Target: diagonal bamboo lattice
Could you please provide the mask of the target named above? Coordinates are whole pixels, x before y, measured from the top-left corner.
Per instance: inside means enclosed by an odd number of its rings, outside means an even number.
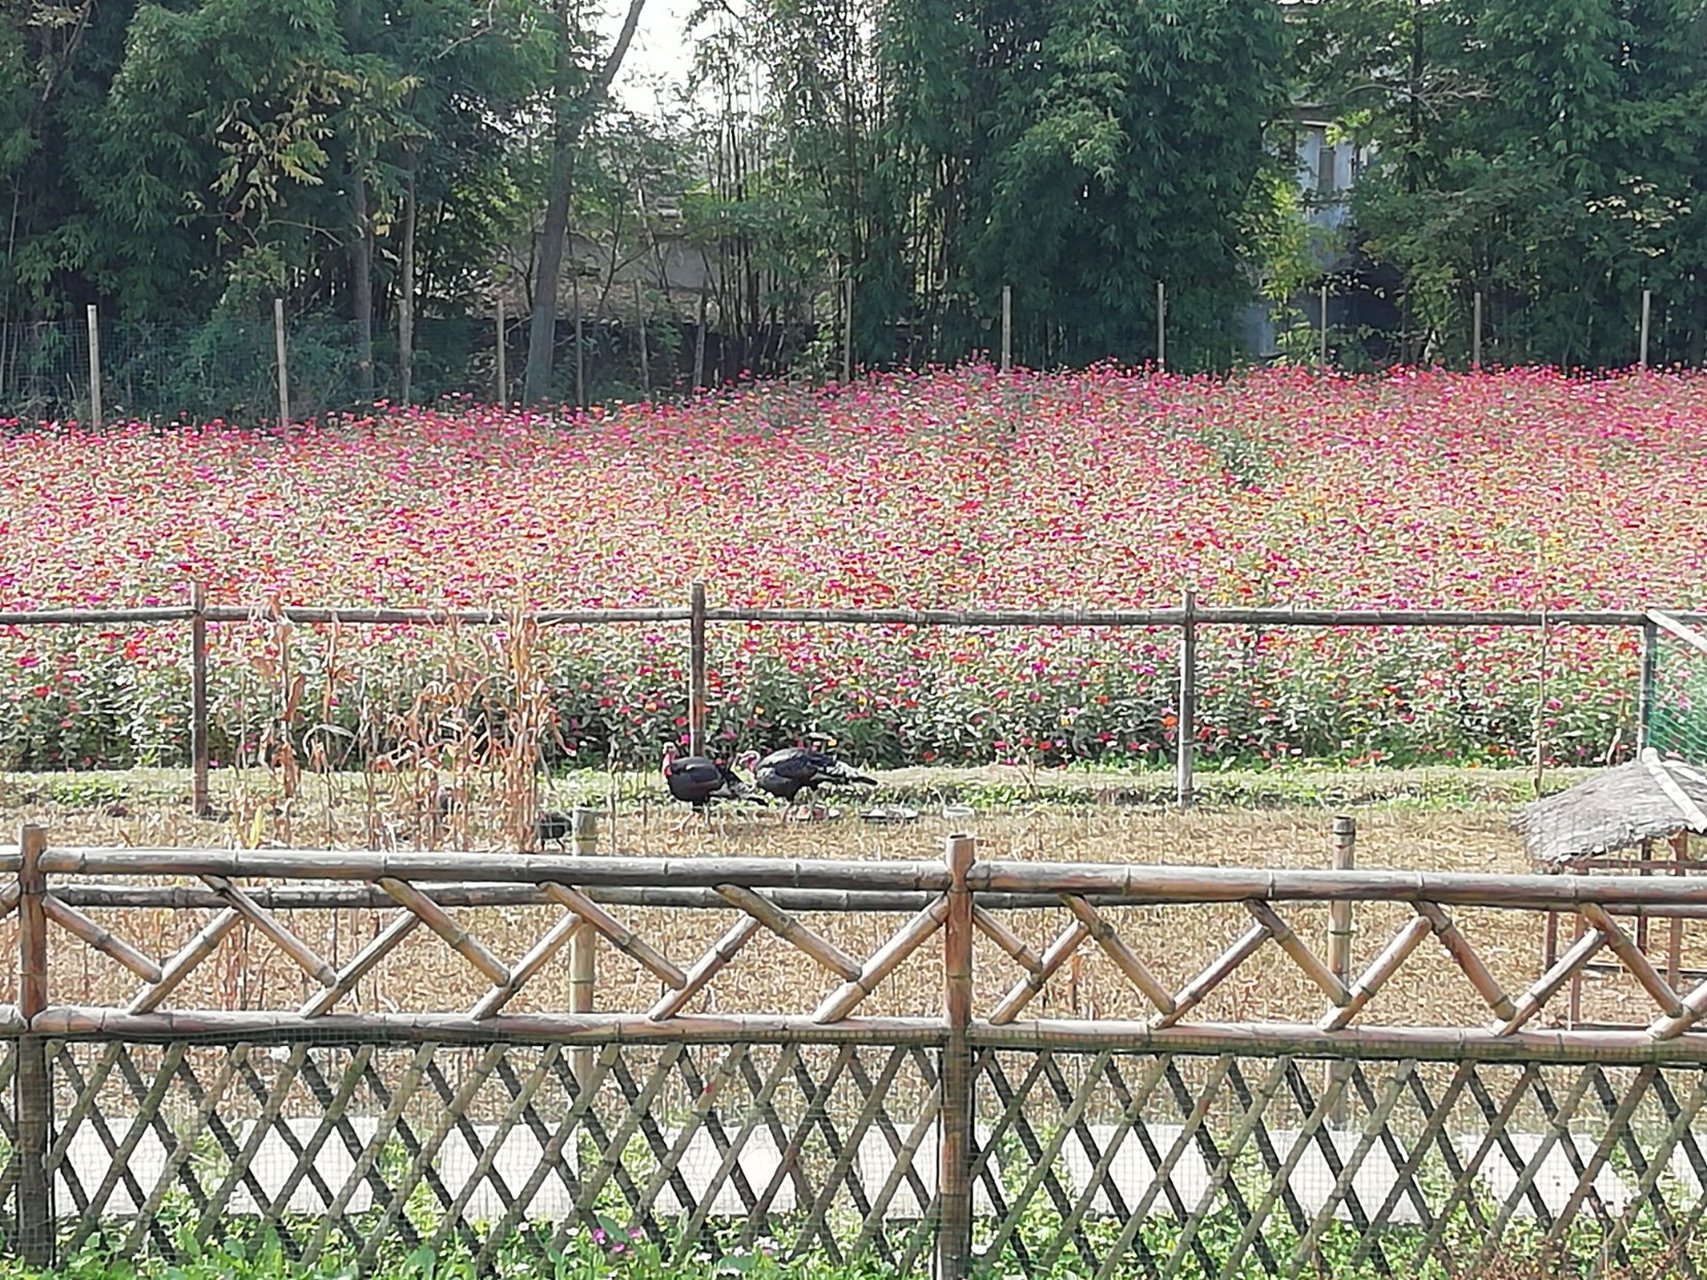
[[[1707,984],[1680,991],[1648,960],[1628,919],[1707,917],[1704,886],[1661,878],[1299,872],[978,862],[970,838],[951,839],[945,861],[869,863],[259,851],[54,849],[30,827],[0,889],[0,918],[17,917],[20,1001],[0,1011],[12,1108],[0,1111],[7,1152],[0,1189],[15,1226],[7,1241],[34,1262],[103,1234],[123,1253],[275,1232],[294,1256],[372,1267],[389,1243],[465,1251],[482,1267],[522,1237],[549,1248],[614,1220],[676,1254],[772,1241],[788,1256],[873,1257],[895,1271],[1122,1274],[1294,1276],[1336,1266],[1378,1274],[1479,1271],[1512,1246],[1602,1269],[1659,1261],[1675,1275],[1706,1271],[1707,1163],[1697,1122],[1707,1098]],[[283,956],[310,992],[284,1008],[179,1007],[197,975],[237,932]],[[470,1005],[374,1012],[350,1007],[359,983],[407,944],[445,948],[482,992]],[[1532,979],[1504,985],[1459,925],[1465,911],[1576,915],[1580,939]],[[661,989],[639,1008],[515,1011],[563,953],[593,944]],[[1416,1027],[1380,1020],[1379,994],[1432,950],[1488,1011],[1482,1025]],[[802,958],[799,1006],[771,1012],[712,1014],[705,1002],[762,937]],[[1264,981],[1264,955],[1298,975],[1320,1002],[1284,1024],[1202,1018],[1229,980]],[[1095,956],[1149,1014],[1110,1020],[1027,1016],[1081,956]],[[1625,1025],[1593,1030],[1543,1029],[1542,1016],[1570,978],[1596,959],[1629,978]],[[112,1006],[60,1005],[48,987],[50,938],[67,936],[141,985]],[[1299,928],[1300,913],[1329,902],[1398,916],[1358,969],[1319,956]],[[1230,943],[1183,969],[1141,914],[1160,903],[1237,911]],[[699,955],[671,956],[627,919],[636,905],[715,913],[729,923]],[[941,1013],[863,1016],[902,967],[941,939]],[[378,912],[372,938],[342,964],[319,953],[291,914],[354,905]],[[547,915],[533,944],[514,956],[481,937],[472,910],[506,902],[537,904]],[[194,920],[186,942],[159,956],[125,934],[123,912],[165,908]],[[880,912],[901,920],[879,945],[851,952],[817,919]],[[976,939],[1014,975],[980,998],[972,966]],[[1016,911],[1059,920],[1053,940],[1037,951],[1010,923]]]

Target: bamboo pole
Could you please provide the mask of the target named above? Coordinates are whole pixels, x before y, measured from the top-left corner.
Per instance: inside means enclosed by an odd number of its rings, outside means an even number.
[[[1192,619],[1196,625],[1326,628],[1530,628],[1561,625],[1610,628],[1643,627],[1654,614],[1663,625],[1687,637],[1693,633],[1679,621],[1707,622],[1707,613],[1686,611],[1573,610],[1569,611],[1336,609],[1197,607]],[[753,608],[707,608],[708,623],[813,624],[884,627],[905,626],[953,628],[1153,628],[1182,626],[1186,618],[1180,608],[1125,610],[975,610]],[[260,618],[306,624],[513,626],[515,614],[496,610],[409,608],[250,607],[208,605],[203,614],[212,623],[251,623]],[[191,619],[194,612],[188,605],[105,609],[57,609],[0,612],[0,627],[158,623]],[[692,613],[681,607],[617,609],[546,609],[522,615],[540,626],[687,622]]]
[[[939,1142],[936,1280],[966,1280],[972,1268],[972,1056],[968,1036],[972,1011],[972,898],[967,877],[976,856],[976,840],[965,834],[949,836],[944,855],[950,879],[944,923],[944,1015],[946,1038],[941,1057],[941,1128]]]
[[[191,586],[191,692],[190,747],[192,775],[192,811],[199,819],[208,816],[210,809],[209,769],[209,732],[208,649],[205,589],[199,581]]]
[[[210,890],[170,884],[121,884],[82,882],[57,887],[54,897],[77,908],[203,910],[220,908],[224,901]],[[794,913],[916,913],[930,904],[939,893],[908,890],[832,890],[772,888],[766,894],[779,908]],[[318,883],[277,883],[251,886],[249,896],[270,910],[369,910],[395,907],[394,900],[370,885],[337,880]],[[421,891],[445,908],[538,906],[554,901],[544,888],[532,882],[471,884],[427,882]],[[727,908],[727,900],[709,888],[601,885],[584,889],[585,897],[601,905],[694,910]],[[975,923],[982,933],[987,922],[1001,927],[995,913],[1059,908],[1061,895],[1037,892],[1023,894],[980,892]],[[1707,905],[1612,903],[1609,909],[1638,920],[1707,919]],[[1081,895],[1098,909],[1156,905],[1149,897],[1100,893]],[[15,891],[0,889],[0,920],[17,906]],[[0,870],[16,871],[18,859],[15,851],[0,857]],[[1025,967],[1034,968],[1039,958],[1032,952],[1028,961],[1008,950]],[[1426,912],[1432,904],[1418,901],[1415,909]],[[1004,940],[990,935],[1005,951]]]
[[[819,891],[824,909],[867,908],[884,899],[860,895],[942,893],[950,884],[941,863],[752,857],[578,857],[516,853],[278,849],[106,848],[71,846],[51,848],[41,856],[44,870],[55,876],[204,876],[344,882],[389,878],[421,884],[539,885],[557,881],[587,890],[653,888],[672,891],[725,886],[757,890],[784,889]],[[1181,866],[1160,864],[1023,863],[979,860],[968,875],[983,905],[1028,908],[1069,893],[1103,905],[1154,906],[1167,903],[1326,902],[1345,897],[1360,902],[1428,903],[1518,911],[1572,910],[1587,901],[1628,913],[1697,918],[1707,906],[1707,876],[1557,875]],[[889,910],[918,910],[925,901],[897,896]],[[16,856],[0,860],[0,869],[17,869]]]
[[[873,954],[856,977],[831,994],[813,1014],[814,1021],[822,1023],[834,1022],[843,1019],[911,954],[941,927],[947,915],[949,904],[946,895],[918,914]]]
[[[1484,1001],[1502,1021],[1514,1017],[1515,1007],[1509,997],[1451,919],[1434,904],[1420,901],[1415,906],[1416,911],[1430,922],[1437,938],[1449,956],[1458,966]],[[1549,915],[1549,921],[1556,921],[1556,916]]]
[[[484,944],[412,885],[393,877],[380,877],[377,883],[402,906],[410,911],[495,986],[506,986],[512,980],[509,970]]]
[[[570,942],[570,970],[569,1013],[585,1015],[595,1008],[597,952],[597,934],[591,927],[578,930]],[[573,857],[590,860],[598,854],[597,811],[578,807],[571,814]],[[589,1050],[576,1050],[571,1057],[571,1069],[576,1082],[584,1088],[592,1078],[595,1065],[593,1052]]]
[[[1336,900],[1330,903],[1327,945],[1329,967],[1342,984],[1349,988],[1352,980],[1352,947],[1353,929],[1352,906],[1350,900]],[[1337,871],[1349,871],[1355,868],[1356,823],[1354,818],[1341,814],[1333,819],[1332,868]],[[1346,1113],[1343,1088],[1330,1114],[1329,1123],[1337,1129],[1345,1127]],[[1344,1072],[1340,1063],[1329,1064],[1328,1079],[1330,1085]]]
[[[1188,589],[1183,595],[1182,616],[1182,632],[1179,654],[1179,706],[1176,724],[1176,789],[1177,801],[1181,809],[1191,807],[1193,796],[1193,777],[1196,729],[1197,667],[1197,648],[1195,620],[1196,592]]]
[[[698,756],[704,754],[707,717],[707,677],[706,590],[704,582],[694,582],[690,592],[690,630],[689,755]]]
[[[730,903],[758,920],[760,924],[798,949],[845,982],[856,982],[861,974],[861,965],[844,951],[753,890],[732,884],[717,885],[717,891]]]
[[[92,948],[108,956],[146,982],[159,982],[163,975],[157,963],[125,940],[49,894],[42,899],[46,916]]]
[[[55,1233],[52,1208],[52,1186],[46,1168],[54,1106],[45,1039],[29,1033],[17,1042],[15,1123],[18,1169],[16,1196],[18,1250],[26,1264],[43,1270],[53,1263],[55,1248]],[[45,829],[28,823],[20,829],[19,998],[19,1016],[29,1028],[48,1008],[48,956],[45,873],[40,862],[47,842]]]
[[[743,914],[687,972],[685,981],[680,988],[666,993],[647,1013],[651,1021],[662,1021],[673,1017],[726,966],[732,961],[741,948],[762,926],[755,917]]]
[[[57,1040],[166,1042],[213,1039],[336,1044],[483,1044],[498,1041],[589,1046],[702,1044],[847,1045],[941,1047],[948,1038],[941,1016],[850,1018],[834,1024],[816,1024],[808,1016],[754,1015],[684,1016],[658,1022],[643,1013],[503,1014],[479,1021],[466,1012],[334,1014],[310,1018],[288,1011],[187,1011],[132,1014],[109,1007],[53,1006],[32,1021],[35,1033]],[[1306,1023],[1208,1022],[1163,1028],[1128,1020],[1039,1019],[1003,1026],[974,1022],[965,1033],[972,1050],[1073,1052],[1108,1047],[1131,1053],[1339,1056],[1378,1061],[1412,1058],[1422,1061],[1633,1065],[1650,1063],[1699,1065],[1707,1045],[1707,1034],[1656,1039],[1646,1028],[1519,1031],[1505,1037],[1488,1028],[1356,1026],[1328,1033]],[[0,1030],[21,1035],[21,1021],[0,1022]]]
[[[98,429],[104,424],[104,412],[98,308],[94,303],[86,307],[88,371],[90,402],[90,417],[92,425]]]
[[[291,421],[287,360],[287,346],[283,297],[275,297],[274,302],[274,317],[277,397],[280,431],[288,431]]]

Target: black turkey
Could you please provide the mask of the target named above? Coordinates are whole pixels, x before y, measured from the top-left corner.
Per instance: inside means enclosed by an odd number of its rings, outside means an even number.
[[[708,817],[712,802],[756,799],[753,787],[744,781],[730,768],[703,756],[680,757],[674,744],[665,746],[662,770],[666,785],[673,797]]]
[[[573,819],[570,813],[554,810],[543,810],[539,816],[537,826],[537,843],[542,848],[549,843],[555,843],[562,847],[573,831]]]
[[[791,807],[803,791],[810,791],[820,786],[877,785],[876,780],[859,773],[856,769],[827,752],[801,747],[780,749],[759,760],[753,769],[758,786],[767,793],[783,800]]]

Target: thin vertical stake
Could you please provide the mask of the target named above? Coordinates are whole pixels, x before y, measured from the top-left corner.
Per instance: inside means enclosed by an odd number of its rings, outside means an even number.
[[[1195,742],[1197,643],[1195,615],[1196,593],[1188,589],[1183,596],[1183,615],[1179,673],[1179,704],[1176,728],[1176,787],[1178,804],[1183,809],[1192,805]]]
[[[507,370],[507,340],[504,302],[502,292],[497,292],[494,297],[496,339],[495,343],[497,403],[501,406],[508,405],[507,389],[508,385]]]
[[[191,586],[192,617],[191,622],[191,691],[190,748],[192,771],[192,810],[196,817],[206,817],[210,808],[209,767],[209,714],[207,621],[205,611],[205,589],[198,581]]]
[[[1166,287],[1163,281],[1158,280],[1156,287],[1156,363],[1159,371],[1166,369]]]
[[[648,398],[650,393],[649,355],[648,351],[643,286],[641,280],[637,277],[634,282],[636,321],[641,379],[644,398]]]
[[[854,281],[850,274],[843,282],[843,347],[842,380],[844,384],[852,383],[853,375],[853,317]]]
[[[596,981],[596,931],[583,925],[570,940],[570,1012],[574,1015],[593,1012]],[[591,857],[598,854],[597,810],[579,807],[572,810],[572,848],[574,856]],[[594,1063],[594,1050],[578,1047],[572,1052],[571,1068],[577,1082],[584,1087],[591,1077]]]
[[[1012,360],[1012,303],[1011,286],[1005,284],[1002,288],[1001,303],[1001,336],[1000,369],[1002,373],[1007,373],[1011,370]]]
[[[1320,287],[1319,298],[1319,316],[1320,320],[1319,345],[1319,364],[1326,366],[1328,358],[1328,334],[1329,320],[1328,316],[1329,286],[1325,279]]]
[[[1483,296],[1479,289],[1473,296],[1472,350],[1471,357],[1472,370],[1480,370],[1482,361]]]
[[[972,1253],[972,1071],[968,1030],[971,1021],[972,987],[973,898],[967,881],[976,853],[976,840],[968,834],[951,835],[946,842],[946,860],[951,877],[944,926],[944,991],[945,1039],[940,1073],[941,1095],[938,1173],[939,1209],[936,1244],[936,1280],[964,1280],[970,1274]]]
[[[55,1236],[50,1183],[45,1165],[51,1142],[53,1099],[44,1038],[26,1032],[17,1043],[18,1056],[14,1081],[18,1180],[16,1189],[17,1247],[26,1264],[44,1269],[53,1262]],[[45,829],[28,823],[20,829],[19,1014],[28,1029],[48,1005],[47,923],[45,913],[46,879],[39,862],[47,844]]]
[[[690,595],[690,646],[689,747],[691,755],[698,756],[704,754],[707,717],[707,657],[706,592],[705,583],[697,582],[692,585]]]
[[[98,428],[103,424],[104,414],[98,310],[96,304],[89,304],[86,311],[88,356],[88,366],[91,424]]]
[[[584,411],[587,407],[585,387],[584,329],[579,282],[578,265],[576,272],[572,277],[573,303],[575,311],[575,390],[577,406]]]
[[[1658,658],[1658,627],[1650,618],[1643,621],[1642,628],[1637,736],[1638,753],[1651,745]]]
[[[1647,369],[1649,364],[1649,347],[1651,312],[1651,291],[1645,288],[1642,292],[1641,309],[1639,353],[1639,364],[1642,369]]]
[[[284,301],[281,297],[274,299],[275,342],[279,424],[281,430],[288,429],[291,421],[287,366],[287,350],[285,324]]]
[[[695,392],[704,388],[704,381],[706,334],[708,299],[708,285],[702,284],[699,297],[698,312],[695,340],[693,377],[693,385]]]

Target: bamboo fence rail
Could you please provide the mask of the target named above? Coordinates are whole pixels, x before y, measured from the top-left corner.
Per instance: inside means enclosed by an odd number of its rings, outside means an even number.
[[[190,620],[191,708],[188,716],[195,811],[205,813],[208,803],[208,625],[266,622],[362,626],[595,626],[633,624],[688,624],[689,740],[694,753],[704,750],[708,700],[708,627],[714,624],[807,624],[891,628],[1162,628],[1180,631],[1176,757],[1178,803],[1192,803],[1195,747],[1193,730],[1198,687],[1197,636],[1202,627],[1323,628],[1543,628],[1569,626],[1638,629],[1642,648],[1638,697],[1638,745],[1644,745],[1653,695],[1658,638],[1662,631],[1697,645],[1704,639],[1690,623],[1707,623],[1707,614],[1681,611],[1593,609],[1539,610],[1482,610],[1374,608],[1218,607],[1199,604],[1194,592],[1186,591],[1180,607],[1137,609],[958,609],[739,608],[708,605],[705,584],[693,583],[687,606],[511,611],[489,609],[287,606],[275,604],[249,607],[207,603],[200,584],[191,585],[188,604],[105,609],[76,608],[0,611],[0,627],[149,625]]]
[[[1164,1276],[1207,1262],[1206,1214],[1231,1212],[1247,1251],[1272,1275],[1302,1275],[1348,1213],[1360,1250],[1385,1257],[1399,1238],[1432,1257],[1458,1213],[1500,1232],[1521,1212],[1549,1227],[1588,1213],[1625,1254],[1636,1214],[1652,1218],[1668,1246],[1699,1250],[1707,1163],[1691,1127],[1707,1096],[1707,984],[1674,989],[1621,922],[1644,913],[1707,911],[1707,882],[1652,877],[1403,873],[1350,869],[1348,825],[1336,870],[1300,871],[979,861],[971,837],[950,837],[941,860],[904,862],[349,852],[55,848],[40,827],[24,827],[0,900],[0,919],[17,915],[19,1001],[0,1010],[14,1110],[0,1121],[13,1143],[0,1186],[15,1208],[15,1248],[34,1264],[50,1260],[63,1223],[85,1237],[109,1214],[131,1217],[130,1244],[174,1247],[160,1218],[175,1186],[191,1196],[205,1232],[246,1203],[280,1225],[306,1194],[314,1202],[305,1257],[341,1239],[370,1260],[377,1233],[421,1237],[403,1203],[429,1193],[449,1215],[440,1228],[487,1256],[498,1241],[470,1224],[478,1200],[506,1232],[528,1220],[533,1196],[561,1199],[558,1238],[610,1197],[665,1243],[666,1199],[688,1221],[685,1249],[722,1216],[795,1224],[794,1251],[844,1249],[839,1216],[851,1207],[859,1241],[896,1267],[961,1277],[1020,1248],[1013,1266],[1039,1271],[1019,1226],[1027,1206],[1052,1205],[1060,1226],[1044,1257],[1075,1249],[1098,1271],[1157,1247],[1143,1222],[1162,1214],[1180,1230],[1144,1267]],[[353,1011],[344,1003],[364,974],[408,944],[450,949],[486,989],[472,1007]],[[183,1007],[185,984],[238,930],[284,957],[313,993],[295,1008]],[[1537,935],[1547,912],[1575,913],[1583,939],[1526,984],[1503,988],[1453,920],[1465,909],[1512,912]],[[1480,1025],[1417,1026],[1379,1020],[1378,994],[1431,940],[1488,1013]],[[1180,986],[1159,977],[1170,944],[1121,912],[1159,904],[1238,908],[1249,923]],[[770,934],[802,959],[797,1007],[726,1014],[701,1007],[753,937]],[[1198,1018],[1204,998],[1228,980],[1262,981],[1250,959],[1269,944],[1320,996],[1289,1023]],[[1147,1019],[1026,1016],[1080,950],[1097,952],[1154,1012]],[[1563,1030],[1538,1021],[1567,980],[1597,955],[1622,967],[1634,991],[1622,1026]],[[97,1007],[56,1001],[49,960],[63,933],[140,982],[130,1000]],[[930,1016],[862,1016],[863,1002],[933,943],[940,951],[942,1007]],[[733,918],[704,954],[672,956],[621,918],[635,903]],[[287,914],[360,904],[376,912],[374,938],[339,967],[317,953]],[[468,913],[500,901],[555,906],[560,914],[523,956],[498,955]],[[647,1008],[597,1008],[593,953],[644,969],[665,993]],[[828,912],[875,912],[903,919],[870,954],[850,954],[802,916]],[[199,927],[172,955],[156,955],[125,936],[125,911],[184,911]],[[518,1013],[510,1005],[565,949],[577,947],[568,1008]],[[1000,998],[979,1000],[973,939],[990,940],[1015,975]],[[1349,951],[1355,913],[1378,907],[1403,916],[1356,967]],[[1442,1130],[1464,1089],[1487,1136],[1468,1161]],[[1016,910],[1056,912],[1061,932],[1037,953],[1002,920]],[[1503,1201],[1489,1216],[1472,1193],[1493,1151],[1511,1167]],[[1681,1150],[1699,1200],[1692,1214],[1650,1165]],[[1331,904],[1326,960],[1291,921],[1307,904]],[[1631,1199],[1610,1207],[1599,1189],[1614,1151],[1637,1182]],[[217,1187],[191,1156],[200,1131],[225,1154]],[[340,1190],[318,1171],[330,1140],[349,1156]],[[1379,1214],[1357,1201],[1376,1175],[1395,1180]],[[1007,1142],[1024,1154],[1006,1182],[991,1154]],[[1258,1152],[1266,1182],[1251,1183],[1244,1148]],[[1424,1167],[1454,1188],[1443,1205]],[[1327,1061],[1313,1093],[1302,1067]],[[1296,1232],[1282,1249],[1264,1221]],[[266,1146],[284,1182],[259,1169]]]

